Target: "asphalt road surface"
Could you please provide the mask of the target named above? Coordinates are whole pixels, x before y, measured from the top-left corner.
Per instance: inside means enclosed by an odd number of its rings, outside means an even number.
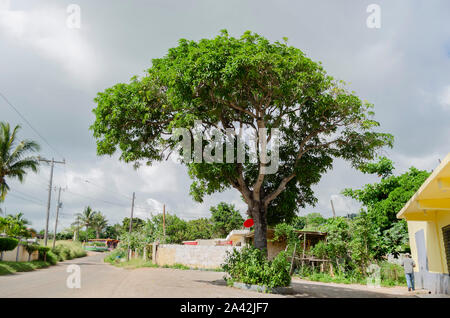
[[[330,286],[300,281],[292,282],[296,294],[286,296],[260,293],[227,287],[223,279],[224,273],[208,271],[167,269],[163,268],[150,268],[128,269],[118,268],[103,262],[104,254],[99,253],[94,255],[63,262],[49,268],[10,275],[0,276],[0,298],[11,297],[100,297],[115,298],[126,297],[151,297],[194,298],[202,297],[211,298],[222,298],[243,297],[247,298],[276,297],[401,297],[405,295],[399,295],[362,290],[357,290],[339,286]],[[77,279],[73,279],[77,272],[67,272],[71,265],[78,265],[80,270],[80,288],[76,288]]]

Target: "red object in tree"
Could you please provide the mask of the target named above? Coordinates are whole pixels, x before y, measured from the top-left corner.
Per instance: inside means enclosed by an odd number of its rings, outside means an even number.
[[[254,222],[252,218],[251,218],[249,219],[248,219],[243,223],[244,227],[249,228],[253,226],[254,224]]]

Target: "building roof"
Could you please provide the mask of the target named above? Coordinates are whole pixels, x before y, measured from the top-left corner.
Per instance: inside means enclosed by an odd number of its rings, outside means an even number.
[[[308,237],[310,238],[317,237],[322,238],[327,236],[327,234],[326,232],[314,231],[310,231],[296,230],[294,231],[300,235],[300,234],[304,234]],[[271,228],[268,228],[267,231],[267,235],[272,237],[275,231],[275,230]],[[246,235],[245,236],[249,238],[255,237],[254,236],[254,231],[253,231]]]
[[[425,220],[429,219],[429,215],[427,215],[427,211],[446,211],[450,213],[450,152],[445,158],[426,180],[418,190],[411,198],[397,215],[397,218],[412,220]]]

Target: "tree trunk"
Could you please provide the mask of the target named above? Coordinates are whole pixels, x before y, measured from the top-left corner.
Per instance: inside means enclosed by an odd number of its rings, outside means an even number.
[[[254,246],[261,250],[265,249],[267,253],[267,227],[266,212],[264,208],[261,203],[256,203],[253,207],[252,211],[252,215],[254,222]]]
[[[96,230],[96,239],[99,239],[99,232],[100,231]]]

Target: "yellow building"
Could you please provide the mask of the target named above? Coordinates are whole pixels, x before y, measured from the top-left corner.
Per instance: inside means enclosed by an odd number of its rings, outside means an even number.
[[[397,218],[404,219],[407,221],[412,256],[416,264],[414,276],[417,288],[423,288],[429,290],[434,293],[449,294],[450,276],[449,277],[450,263],[450,152],[414,195],[397,215]]]

